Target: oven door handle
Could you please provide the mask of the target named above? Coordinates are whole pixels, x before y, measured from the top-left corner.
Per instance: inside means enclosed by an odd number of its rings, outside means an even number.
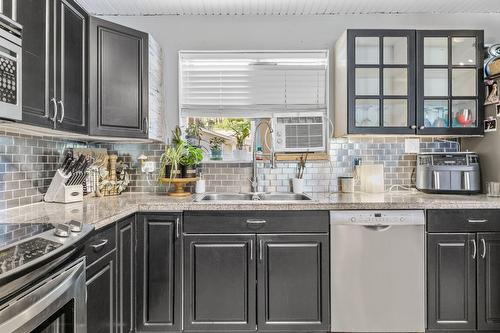
[[[15,297],[8,303],[2,305],[2,310],[0,310],[0,332],[10,332],[14,333],[29,332],[35,330],[49,318],[67,304],[74,299],[74,316],[75,332],[80,333],[84,330],[86,323],[86,314],[85,291],[86,290],[85,259],[82,258],[77,261],[30,288],[26,291]]]

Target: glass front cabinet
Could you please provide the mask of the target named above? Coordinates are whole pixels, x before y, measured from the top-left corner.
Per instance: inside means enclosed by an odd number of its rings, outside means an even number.
[[[335,49],[335,135],[364,134],[480,135],[484,132],[482,127],[484,91],[482,84],[482,57],[483,31],[448,31],[382,30],[347,30],[337,42]]]

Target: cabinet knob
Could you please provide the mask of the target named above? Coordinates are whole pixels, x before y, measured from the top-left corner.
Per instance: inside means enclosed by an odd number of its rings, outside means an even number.
[[[420,125],[419,130],[421,130],[425,129],[425,126],[421,126]]]
[[[415,125],[411,125],[410,128],[413,129],[417,129],[417,126]]]

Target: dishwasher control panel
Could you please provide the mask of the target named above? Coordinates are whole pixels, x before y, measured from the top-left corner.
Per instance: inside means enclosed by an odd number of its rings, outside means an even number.
[[[425,224],[425,216],[423,210],[348,210],[344,211],[330,211],[330,224],[343,225],[421,225]]]

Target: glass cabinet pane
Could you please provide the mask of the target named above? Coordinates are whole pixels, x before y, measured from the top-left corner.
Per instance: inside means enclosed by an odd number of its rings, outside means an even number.
[[[384,64],[398,64],[403,65],[407,64],[407,55],[408,51],[407,42],[407,37],[384,37],[383,40],[384,47],[383,54],[384,60]]]
[[[383,71],[383,80],[384,88],[383,95],[388,95],[407,96],[407,78],[408,76],[406,68],[385,68]]]
[[[476,65],[476,38],[472,37],[453,37],[452,40],[452,65],[458,65],[462,66],[467,65]]]
[[[379,87],[379,79],[380,81],[379,72],[379,68],[356,68],[355,73],[355,91],[356,95],[379,95],[380,92]]]
[[[448,96],[448,69],[436,69],[424,69],[424,96]]]
[[[355,103],[355,127],[376,127],[380,126],[379,107],[379,99],[357,99]]]
[[[383,102],[384,105],[383,110],[383,120],[384,126],[389,127],[404,127],[408,126],[407,116],[408,112],[407,101],[406,99],[385,99]]]
[[[448,38],[444,37],[424,37],[424,65],[448,65]]]
[[[379,38],[377,37],[355,37],[355,64],[379,64],[380,62],[379,55],[380,57]]]
[[[476,73],[476,69],[468,69],[452,69],[452,96],[476,96],[477,94],[476,89],[477,85],[476,78],[477,77]]]
[[[424,126],[431,128],[431,127],[438,128],[445,128],[449,126],[449,113],[448,100],[424,100]]]
[[[477,116],[476,101],[474,100],[452,100],[452,127],[476,127],[476,122]]]

